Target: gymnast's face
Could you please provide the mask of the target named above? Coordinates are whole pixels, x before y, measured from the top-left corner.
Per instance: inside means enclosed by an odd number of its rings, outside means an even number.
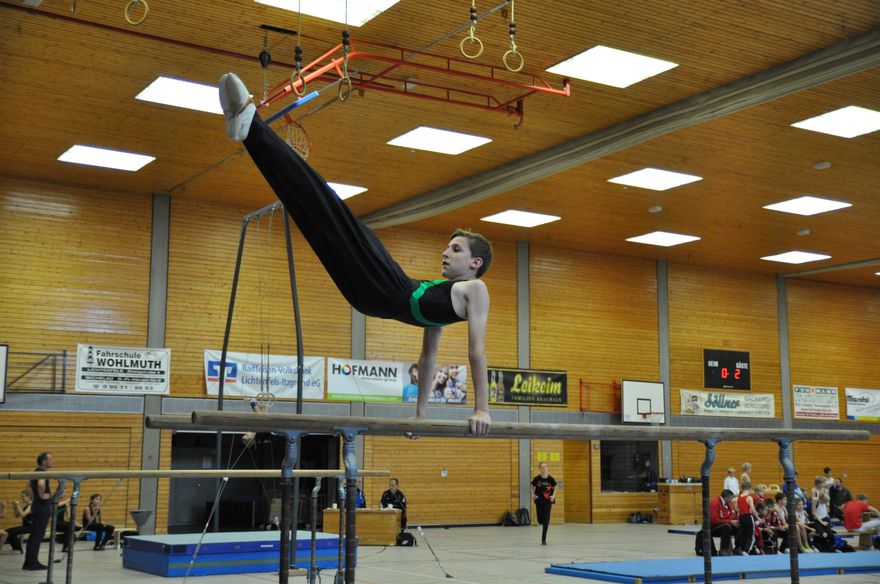
[[[443,277],[452,280],[470,279],[476,277],[476,272],[482,264],[482,258],[474,258],[471,254],[469,243],[467,238],[463,236],[458,236],[450,240],[442,256],[442,273]]]

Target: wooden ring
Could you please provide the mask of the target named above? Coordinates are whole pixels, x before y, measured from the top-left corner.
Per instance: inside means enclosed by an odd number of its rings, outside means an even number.
[[[517,52],[515,49],[511,49],[503,55],[503,62],[505,66],[509,71],[514,72],[518,72],[522,70],[524,66],[524,59],[521,53]],[[518,67],[515,68],[508,64],[508,58],[512,55],[519,57],[519,62]]]
[[[475,59],[482,55],[484,48],[482,41],[477,37],[472,34],[462,39],[460,43],[460,50],[462,55],[470,59]],[[470,41],[470,44],[477,44],[477,50],[474,54],[470,54],[465,50],[466,42]]]

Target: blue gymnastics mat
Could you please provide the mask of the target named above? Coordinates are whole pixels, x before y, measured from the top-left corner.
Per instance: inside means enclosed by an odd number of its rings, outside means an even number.
[[[699,557],[688,558],[578,564],[554,564],[545,569],[547,573],[625,584],[695,582],[703,581],[703,558]],[[772,555],[768,556],[744,556],[714,557],[712,563],[713,579],[752,579],[789,576],[789,555]],[[798,555],[800,576],[874,572],[880,572],[880,551],[862,551],[854,553],[833,554],[823,553]]]
[[[250,532],[206,533],[190,574],[194,576],[244,573],[277,572],[279,568],[280,546],[280,531],[254,531]],[[123,567],[166,577],[185,576],[199,541],[201,533],[145,536],[131,536],[127,538],[123,552]],[[322,568],[337,568],[339,540],[337,534],[316,533],[316,565]],[[296,538],[296,567],[308,569],[312,533],[298,530]]]

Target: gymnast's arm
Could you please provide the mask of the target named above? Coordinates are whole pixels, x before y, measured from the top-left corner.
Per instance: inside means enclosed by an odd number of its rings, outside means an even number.
[[[418,396],[416,410],[416,418],[423,418],[427,417],[427,412],[428,402],[432,388],[437,353],[442,332],[442,328],[438,327],[428,327],[424,329],[422,349],[418,362],[417,368],[418,374]]]
[[[487,322],[489,309],[489,296],[487,286],[480,280],[474,280],[467,283],[465,290],[468,322],[468,353],[474,389],[474,413],[469,419],[470,429],[472,433],[478,436],[484,436],[488,435],[491,422],[488,406],[488,376],[485,346]]]

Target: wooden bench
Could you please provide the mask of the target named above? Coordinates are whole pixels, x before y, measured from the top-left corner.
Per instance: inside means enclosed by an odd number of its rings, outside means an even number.
[[[858,545],[854,549],[861,550],[871,550],[874,548],[873,543],[873,535],[880,533],[878,530],[870,530],[868,531],[835,531],[835,536],[859,536]]]
[[[113,534],[114,548],[112,549],[120,549],[121,539],[123,535],[134,535],[138,533],[137,529],[133,528],[121,527],[115,530]]]

